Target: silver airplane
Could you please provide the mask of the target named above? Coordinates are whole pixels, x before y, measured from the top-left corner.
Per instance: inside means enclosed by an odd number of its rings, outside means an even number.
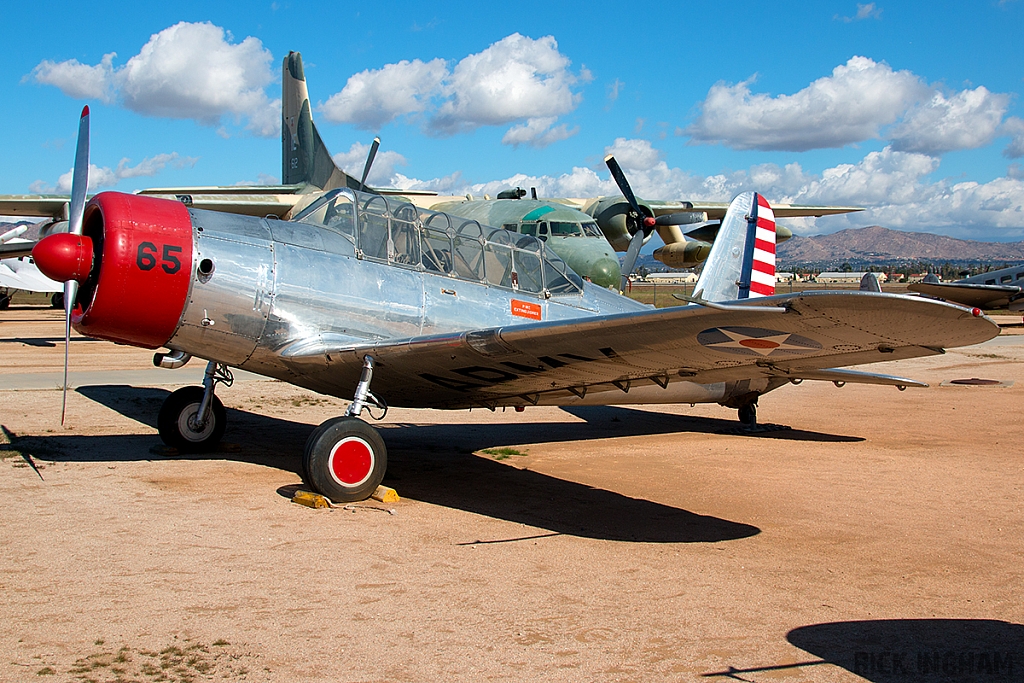
[[[988,272],[952,282],[944,283],[939,281],[935,275],[930,274],[921,282],[908,285],[908,289],[928,296],[954,302],[966,306],[987,309],[1006,308],[1014,312],[1024,311],[1024,264]]]
[[[742,421],[755,424],[758,397],[787,384],[815,380],[926,387],[910,379],[846,370],[842,366],[939,354],[946,348],[982,342],[998,334],[998,327],[977,311],[922,298],[869,292],[812,292],[775,296],[775,223],[769,202],[753,192],[740,195],[730,205],[689,305],[657,310],[584,281],[539,239],[415,206],[404,200],[342,187],[323,194],[288,221],[195,209],[180,201],[111,192],[98,193],[87,203],[88,109],[80,123],[68,232],[46,236],[32,251],[39,269],[65,286],[67,322],[84,335],[162,351],[155,354],[154,364],[175,369],[194,356],[207,361],[204,385],[179,389],[168,397],[157,416],[160,437],[181,450],[209,450],[225,433],[225,411],[214,390],[240,368],[352,401],[344,416],[326,421],[312,432],[302,453],[305,478],[315,490],[336,502],[365,500],[383,480],[388,459],[384,439],[359,415],[393,406],[448,409],[629,404],[717,403],[738,409]]]

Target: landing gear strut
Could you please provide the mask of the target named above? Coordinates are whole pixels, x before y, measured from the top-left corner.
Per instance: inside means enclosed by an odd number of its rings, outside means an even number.
[[[373,395],[370,391],[374,362],[372,356],[365,356],[362,374],[352,402],[344,416],[327,420],[314,430],[306,442],[303,459],[305,479],[315,490],[336,503],[356,502],[367,499],[382,482],[387,466],[387,449],[377,430],[358,417],[369,404],[380,408],[386,415],[387,407],[385,402]]]
[[[229,387],[234,379],[228,367],[210,360],[207,366],[202,387],[184,387],[173,392],[165,401],[158,416],[158,431],[164,443],[183,452],[199,452],[211,450],[220,441],[226,427],[226,411],[214,392],[217,383],[222,383]]]

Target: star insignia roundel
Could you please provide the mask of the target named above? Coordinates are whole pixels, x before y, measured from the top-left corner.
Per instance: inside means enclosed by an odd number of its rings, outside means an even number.
[[[813,340],[796,334],[760,328],[746,327],[722,327],[705,330],[698,334],[697,342],[708,348],[730,353],[751,356],[787,356],[805,354],[822,349],[821,345]]]

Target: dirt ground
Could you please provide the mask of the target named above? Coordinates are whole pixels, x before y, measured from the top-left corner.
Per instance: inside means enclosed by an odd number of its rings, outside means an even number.
[[[934,358],[875,365],[869,369],[928,381],[931,388],[907,390],[807,382],[762,397],[758,419],[793,428],[748,435],[734,433],[735,412],[716,405],[457,412],[392,410],[381,426],[389,451],[388,483],[403,500],[316,511],[294,504],[302,445],[315,424],[341,413],[346,404],[280,383],[243,378],[218,392],[230,415],[224,452],[171,458],[154,454],[156,412],[175,383],[191,382],[200,368],[154,370],[148,352],[74,337],[67,425],[60,427],[61,312],[18,305],[0,315],[0,547],[0,680],[5,681],[803,681],[1024,680],[1022,451],[1018,444],[1024,379],[1024,337],[1011,328],[993,342]],[[976,377],[1003,381],[997,386],[942,386],[944,381]],[[44,388],[24,389],[31,377],[43,377]]]

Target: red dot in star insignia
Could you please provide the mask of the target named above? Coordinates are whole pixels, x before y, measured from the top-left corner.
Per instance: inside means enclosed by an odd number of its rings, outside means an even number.
[[[739,340],[740,345],[748,348],[757,349],[763,349],[776,348],[780,346],[780,344],[776,342],[764,339],[753,338]]]

